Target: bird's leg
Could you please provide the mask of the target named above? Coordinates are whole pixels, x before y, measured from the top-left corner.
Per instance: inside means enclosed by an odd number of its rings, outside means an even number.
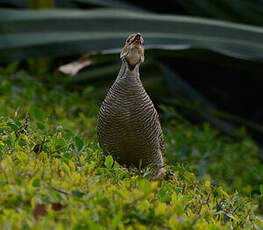
[[[166,169],[163,167],[156,167],[152,169],[151,172],[151,179],[154,180],[163,179],[165,177],[166,173]]]

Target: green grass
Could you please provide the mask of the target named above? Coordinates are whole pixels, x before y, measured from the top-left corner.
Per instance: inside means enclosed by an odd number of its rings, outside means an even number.
[[[96,118],[99,106],[99,102],[89,97],[90,87],[76,93],[64,89],[63,85],[48,80],[45,84],[21,72],[10,74],[3,71],[0,77],[0,225],[1,229],[142,229],[254,229],[263,229],[263,223],[259,216],[261,196],[251,195],[251,192],[259,193],[262,166],[256,157],[257,149],[252,140],[245,136],[238,142],[223,136],[206,124],[202,127],[193,126],[172,109],[166,107],[162,117],[167,151],[167,177],[163,181],[148,181],[148,171],[127,170],[112,160],[110,156],[104,158],[97,142],[96,131]],[[172,118],[167,118],[166,114],[172,114]]]

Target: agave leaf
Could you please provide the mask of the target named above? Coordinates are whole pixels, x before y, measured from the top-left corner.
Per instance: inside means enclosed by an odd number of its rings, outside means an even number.
[[[5,62],[29,57],[50,56],[56,57],[80,55],[92,51],[112,50],[120,49],[127,35],[132,32],[140,31],[144,35],[148,49],[163,49],[176,51],[183,50],[199,49],[212,51],[233,57],[246,60],[258,61],[262,62],[263,58],[263,30],[262,28],[199,18],[176,16],[169,16],[143,13],[136,13],[124,10],[91,10],[87,11],[75,10],[42,10],[34,11],[26,10],[22,11],[12,10],[0,10],[1,17],[0,20],[0,61]]]
[[[158,62],[158,65],[163,74],[167,87],[171,94],[172,98],[168,100],[165,98],[163,102],[181,107],[188,110],[194,111],[200,115],[201,119],[208,121],[220,130],[225,133],[232,136],[236,136],[237,127],[241,125],[245,126],[251,130],[253,130],[253,134],[256,135],[256,133],[261,135],[263,132],[263,126],[257,123],[245,119],[236,115],[231,114],[220,110],[213,104],[204,97],[195,89],[188,84],[181,76],[176,73],[167,65],[161,62]],[[199,108],[194,107],[197,101],[199,105]]]
[[[142,11],[142,9],[124,1],[118,0],[53,0],[55,6],[60,8],[61,7],[66,8],[64,7],[75,8],[79,6],[77,5],[85,6],[83,7],[88,6],[93,5],[91,6],[107,7],[114,8],[129,9],[138,10]],[[0,0],[0,6],[7,7],[23,8],[27,8],[28,6],[28,0]]]
[[[227,2],[232,12],[236,14],[240,19],[239,22],[244,23],[252,24],[262,26],[263,24],[263,5],[259,3],[247,1],[241,0],[243,1],[234,0],[232,1]]]
[[[204,15],[215,18],[225,20],[236,21],[236,22],[252,24],[262,26],[263,24],[263,9],[262,4],[245,0],[234,0],[228,1],[220,0],[216,1],[204,0],[178,0],[179,4],[181,4],[186,10],[195,15]]]
[[[182,98],[181,96],[182,94],[184,99],[184,103],[192,107],[198,102],[199,106],[198,110],[195,109],[199,114],[201,118],[209,122],[222,131],[229,135],[234,136],[237,129],[235,126],[217,117],[210,112],[216,110],[216,107],[212,104],[186,82],[177,74],[173,72],[169,66],[165,64],[160,62],[159,66],[165,77],[167,84],[168,88],[170,91],[172,96]],[[170,102],[174,103],[173,98]],[[183,101],[182,99],[179,101]]]
[[[255,132],[262,134],[263,134],[263,126],[261,124],[248,120],[245,119],[236,115],[230,114],[226,112],[218,110],[213,110],[212,109],[211,114],[221,119],[223,119],[236,124],[245,126],[249,128]]]
[[[28,5],[27,0],[0,0],[0,7],[9,7],[22,8],[26,8]]]
[[[196,100],[200,102],[199,103],[200,107],[207,109],[214,109],[214,105],[213,105],[198,92],[194,89],[176,73],[167,65],[161,61],[159,61],[158,64],[159,67],[162,72],[166,82],[171,95],[176,98],[181,97],[181,96],[186,97],[191,101],[193,105]]]
[[[135,5],[129,3],[125,1],[117,0],[73,0],[72,2],[76,4],[80,4],[84,5],[84,6],[89,4],[97,6],[105,7],[116,8],[132,10],[142,11],[144,10],[140,8],[135,6]]]
[[[197,16],[204,15],[210,17],[227,20],[234,21],[236,16],[228,12],[228,9],[224,6],[220,0],[215,2],[203,0],[198,1],[192,0],[178,0],[178,3],[183,6],[183,8],[189,12],[194,15],[199,15]]]

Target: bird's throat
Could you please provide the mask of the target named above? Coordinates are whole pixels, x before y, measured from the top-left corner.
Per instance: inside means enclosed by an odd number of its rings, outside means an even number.
[[[140,63],[139,63],[134,66],[130,65],[127,61],[128,60],[123,59],[122,61],[122,65],[120,70],[119,75],[126,76],[131,75],[135,75],[139,76],[139,69]]]
[[[140,82],[139,63],[138,65],[137,65],[132,69],[130,69],[128,64],[123,58],[121,68],[119,73],[116,79],[116,82],[121,82],[125,79],[130,81],[134,81],[135,80],[136,82]]]

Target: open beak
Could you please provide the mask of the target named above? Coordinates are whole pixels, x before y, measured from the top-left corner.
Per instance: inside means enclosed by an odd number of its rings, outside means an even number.
[[[130,44],[134,43],[135,42],[141,43],[141,39],[142,37],[140,33],[137,33],[134,37],[130,42]]]
[[[133,34],[129,36],[124,47],[121,52],[120,57],[121,59],[127,56],[129,52],[133,52],[134,49],[142,53],[142,56],[144,56],[143,38],[141,34],[139,33],[135,34]],[[140,62],[143,62],[144,57],[142,57],[142,61]],[[133,38],[130,38],[131,37]]]

